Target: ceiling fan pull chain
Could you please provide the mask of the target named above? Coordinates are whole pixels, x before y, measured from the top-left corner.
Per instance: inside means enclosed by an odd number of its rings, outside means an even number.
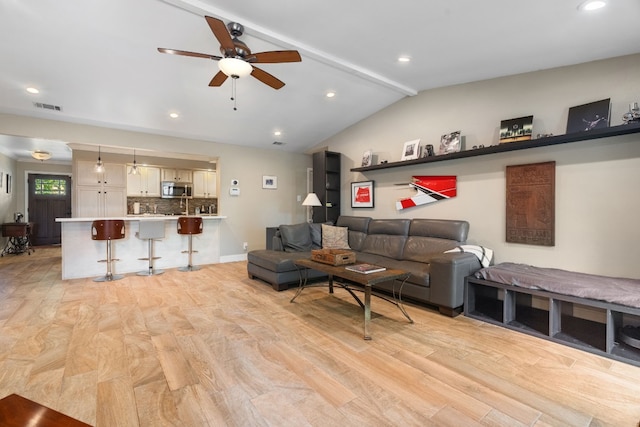
[[[234,103],[233,111],[237,111],[237,101],[236,80],[238,79],[232,76],[232,95],[231,99]]]

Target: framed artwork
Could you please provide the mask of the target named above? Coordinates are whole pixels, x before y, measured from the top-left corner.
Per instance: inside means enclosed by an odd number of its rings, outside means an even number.
[[[501,120],[499,143],[505,143],[529,140],[532,140],[533,120],[533,115],[523,117],[505,120]]]
[[[263,176],[262,183],[262,188],[265,189],[277,189],[277,176]]]
[[[7,173],[6,178],[6,192],[7,194],[11,193],[11,184],[12,186],[11,178],[12,178],[10,174]]]
[[[605,128],[609,127],[610,105],[610,97],[599,101],[572,107],[569,110],[567,125],[567,133],[572,133],[576,132],[589,131],[594,129]]]
[[[363,181],[359,182],[351,182],[351,208],[374,208],[374,181]]]
[[[415,159],[419,159],[419,147],[420,139],[409,141],[404,143],[402,154],[401,161]]]
[[[373,151],[371,149],[369,150],[368,150],[363,153],[362,162],[361,166],[364,167],[371,166],[372,164]]]
[[[441,140],[438,152],[438,156],[439,155],[457,152],[461,151],[461,131],[457,131],[447,134],[441,136]]]
[[[506,171],[506,241],[510,243],[518,243],[543,246],[555,246],[555,161],[541,163],[507,166]]]

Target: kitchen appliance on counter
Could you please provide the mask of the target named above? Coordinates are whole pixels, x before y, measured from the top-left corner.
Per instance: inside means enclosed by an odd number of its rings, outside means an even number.
[[[161,186],[162,190],[161,198],[192,198],[192,192],[193,186],[191,183],[179,182],[167,181],[163,181]]]

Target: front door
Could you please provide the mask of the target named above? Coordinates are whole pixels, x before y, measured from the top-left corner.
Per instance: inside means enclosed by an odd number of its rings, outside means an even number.
[[[61,225],[55,221],[56,217],[71,217],[71,181],[69,176],[57,175],[35,174],[29,174],[28,181],[29,201],[28,199],[29,222],[33,223],[33,227],[31,239],[34,246],[44,245],[61,244]]]

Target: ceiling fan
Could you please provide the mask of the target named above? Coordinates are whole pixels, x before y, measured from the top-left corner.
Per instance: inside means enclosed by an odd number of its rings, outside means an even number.
[[[220,50],[223,57],[213,55],[165,48],[158,48],[159,52],[164,53],[211,59],[218,62],[220,70],[210,81],[209,86],[219,87],[230,77],[234,79],[251,75],[265,84],[275,89],[281,89],[285,84],[281,80],[252,64],[272,63],[301,62],[301,57],[298,51],[294,50],[271,51],[256,53],[252,53],[246,44],[237,38],[244,33],[244,27],[240,24],[231,22],[226,26],[222,20],[205,15],[206,21],[220,44]]]

